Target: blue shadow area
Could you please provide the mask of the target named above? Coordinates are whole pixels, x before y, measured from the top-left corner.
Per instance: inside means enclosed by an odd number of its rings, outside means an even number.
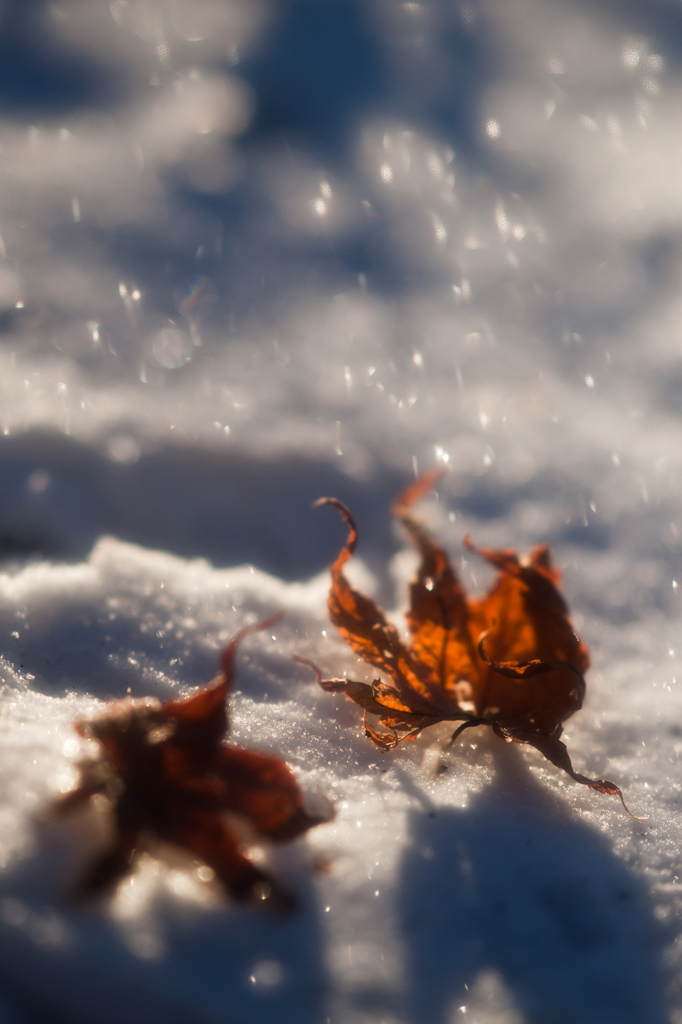
[[[339,516],[326,509],[312,510],[312,503],[321,496],[335,496],[355,510],[362,534],[362,555],[381,574],[398,545],[390,527],[390,502],[409,480],[386,467],[375,472],[370,483],[350,477],[335,463],[296,455],[257,459],[248,454],[200,445],[164,445],[142,454],[134,463],[119,463],[65,435],[38,431],[0,438],[0,559],[21,560],[32,555],[64,560],[82,560],[100,535],[108,533],[151,549],[167,550],[183,557],[207,557],[216,567],[249,564],[287,580],[305,579],[329,566],[347,534]]]
[[[32,117],[51,119],[85,108],[110,109],[123,99],[122,84],[115,72],[81,55],[66,52],[56,44],[46,29],[47,5],[43,0],[6,0],[0,11],[0,115],[11,116],[21,119]]]
[[[502,976],[512,999],[529,1024],[666,1024],[661,959],[664,944],[672,938],[654,921],[650,899],[641,881],[614,855],[605,839],[573,816],[565,804],[534,781],[519,752],[492,740],[490,749],[495,751],[495,780],[464,809],[439,809],[412,815],[412,843],[402,865],[402,923],[409,956],[408,981],[410,1020],[417,1024],[447,1024],[457,1008],[467,1004],[478,973],[493,968]],[[612,814],[624,814],[612,800]],[[624,819],[622,827],[629,830],[632,824]]]
[[[160,892],[137,923],[119,926],[102,905],[74,908],[64,897],[64,888],[72,882],[79,838],[89,841],[82,813],[74,820],[41,827],[36,833],[33,856],[4,872],[0,892],[6,912],[0,923],[0,987],[15,1016],[4,1018],[16,1024],[113,1024],[216,1024],[223,1021],[237,1021],[241,1024],[321,1024],[327,987],[320,914],[310,874],[301,868],[278,873],[281,881],[297,898],[297,910],[285,917],[277,917],[257,908],[242,908],[228,901],[206,909]],[[149,933],[150,924],[156,939],[156,952],[150,957],[134,938]]]
[[[238,69],[256,91],[258,110],[246,141],[285,137],[314,151],[327,160],[343,160],[357,119],[380,104],[388,91],[379,42],[373,35],[367,22],[367,5],[355,0],[293,0],[280,4],[274,27],[264,45]]]

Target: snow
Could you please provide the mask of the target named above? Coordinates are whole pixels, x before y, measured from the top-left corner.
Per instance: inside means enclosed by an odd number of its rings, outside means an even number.
[[[655,1024],[682,1021],[680,834],[682,823],[682,505],[680,237],[682,229],[679,14],[667,4],[527,0],[399,3],[392,0],[69,0],[4,4],[0,106],[0,1023],[132,1021],[250,1024]],[[321,495],[335,495],[354,511],[361,535],[353,578],[400,623],[414,557],[389,517],[390,502],[406,483],[437,462],[450,469],[419,513],[450,551],[470,593],[487,587],[490,572],[460,541],[527,549],[542,541],[551,544],[577,629],[592,653],[586,706],[566,727],[575,768],[620,784],[635,821],[615,801],[573,784],[533,751],[510,749],[487,732],[468,731],[459,747],[440,755],[444,731],[382,755],[364,736],[356,707],[319,689],[298,654],[331,673],[371,679],[326,619],[327,571],[345,532],[331,510],[309,507]],[[231,741],[285,757],[311,801],[329,798],[337,815],[296,842],[259,852],[299,901],[298,913],[284,920],[225,902],[178,851],[147,857],[111,902],[76,910],[64,893],[109,826],[96,807],[50,823],[45,808],[73,783],[80,745],[71,724],[124,694],[182,695],[213,677],[221,647],[241,626],[280,610],[286,615],[273,631],[244,640],[231,707]]]

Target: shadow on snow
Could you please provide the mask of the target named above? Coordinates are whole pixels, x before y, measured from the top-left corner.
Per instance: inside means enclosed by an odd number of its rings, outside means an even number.
[[[667,1021],[662,994],[661,954],[668,937],[654,919],[645,886],[611,850],[606,840],[567,811],[565,803],[536,783],[517,750],[493,743],[496,777],[464,810],[447,808],[412,814],[412,842],[402,864],[401,916],[408,953],[407,982],[410,1021],[445,1024],[457,1008],[468,1005],[477,976],[492,971],[502,977],[513,1001],[530,1024],[659,1024]],[[646,829],[646,825],[623,819],[622,829]],[[615,816],[623,813],[613,800],[610,807]]]

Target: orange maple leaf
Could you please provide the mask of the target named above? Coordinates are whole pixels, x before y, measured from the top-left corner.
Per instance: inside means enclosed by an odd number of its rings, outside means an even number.
[[[223,744],[228,725],[226,699],[234,679],[234,656],[241,639],[255,631],[269,628],[282,618],[278,615],[242,629],[224,649],[220,672],[211,683],[191,696],[162,703],[152,697],[114,701],[103,716],[75,723],[78,734],[99,744],[99,756],[80,765],[80,778],[76,787],[57,802],[52,811],[58,817],[100,793],[107,799],[114,818],[115,834],[110,844],[88,867],[75,895],[84,898],[109,892],[132,868],[136,853],[159,840],[184,848],[211,868],[228,891],[239,900],[268,900],[270,905],[285,910],[291,899],[242,852],[245,829],[258,839],[280,841],[297,836],[325,818],[312,816],[304,808],[302,795],[288,766],[277,758]]]
[[[468,728],[487,724],[503,740],[531,745],[576,781],[603,793],[623,798],[620,789],[609,780],[592,780],[574,771],[567,749],[561,739],[562,723],[581,708],[585,693],[584,673],[590,664],[587,649],[575,634],[559,589],[560,572],[552,566],[548,546],[535,547],[527,560],[521,561],[513,550],[477,549],[468,537],[463,540],[469,550],[477,552],[500,571],[497,580],[486,597],[468,600],[446,553],[412,515],[412,508],[434,484],[442,472],[434,469],[403,491],[392,508],[421,555],[421,563],[410,587],[410,606],[406,616],[412,644],[406,645],[380,608],[348,583],[343,568],[356,549],[357,529],[350,511],[336,498],[321,498],[315,505],[330,504],[338,510],[350,529],[347,541],[331,568],[332,584],[328,601],[329,617],[357,655],[392,679],[391,685],[376,678],[371,684],[345,679],[323,679],[319,668],[305,659],[296,659],[310,666],[326,692],[341,692],[363,708],[366,733],[380,749],[389,750],[405,739],[413,739],[426,727],[444,721],[460,722],[450,742]],[[367,716],[377,716],[383,731],[370,724]]]

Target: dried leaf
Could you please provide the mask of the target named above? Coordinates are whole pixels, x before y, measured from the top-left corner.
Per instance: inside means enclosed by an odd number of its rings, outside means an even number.
[[[161,702],[153,698],[127,699],[111,703],[105,715],[76,723],[75,730],[84,738],[96,740],[101,750],[97,759],[80,764],[80,783],[57,803],[52,812],[59,816],[99,793],[108,799],[114,818],[115,836],[110,846],[91,863],[78,887],[78,897],[91,897],[109,892],[132,868],[135,855],[155,840],[170,842],[190,852],[210,867],[233,897],[242,900],[268,899],[270,905],[284,909],[288,899],[267,876],[242,853],[244,826],[255,838],[279,841],[295,837],[324,819],[307,814],[299,787],[286,764],[276,758],[224,745],[223,739],[228,728],[226,700],[234,680],[234,656],[241,640],[251,632],[268,629],[281,619],[280,614],[241,630],[223,651],[221,672],[206,686],[188,698]]]
[[[619,788],[607,780],[591,780],[573,770],[567,749],[561,739],[562,723],[581,708],[585,693],[584,674],[590,664],[587,649],[574,632],[565,603],[559,591],[560,572],[552,566],[548,547],[539,545],[524,562],[511,550],[477,549],[467,536],[463,543],[498,569],[500,575],[486,597],[468,600],[446,553],[412,515],[412,508],[434,484],[441,473],[434,469],[406,489],[395,502],[393,512],[408,532],[422,559],[410,589],[410,606],[406,616],[412,642],[406,645],[378,606],[351,586],[343,571],[357,544],[357,529],[350,511],[335,498],[321,498],[315,505],[333,505],[349,527],[348,540],[331,568],[332,582],[328,603],[330,619],[354,651],[365,661],[390,677],[391,686],[377,679],[370,684],[344,679],[324,679],[316,665],[298,658],[313,669],[322,688],[328,692],[341,692],[364,709],[366,734],[382,749],[391,749],[404,739],[413,739],[427,726],[444,721],[460,722],[451,742],[466,728],[488,724],[503,740],[531,745],[576,781],[603,793],[623,797]],[[368,715],[378,717],[382,730],[368,723]]]

